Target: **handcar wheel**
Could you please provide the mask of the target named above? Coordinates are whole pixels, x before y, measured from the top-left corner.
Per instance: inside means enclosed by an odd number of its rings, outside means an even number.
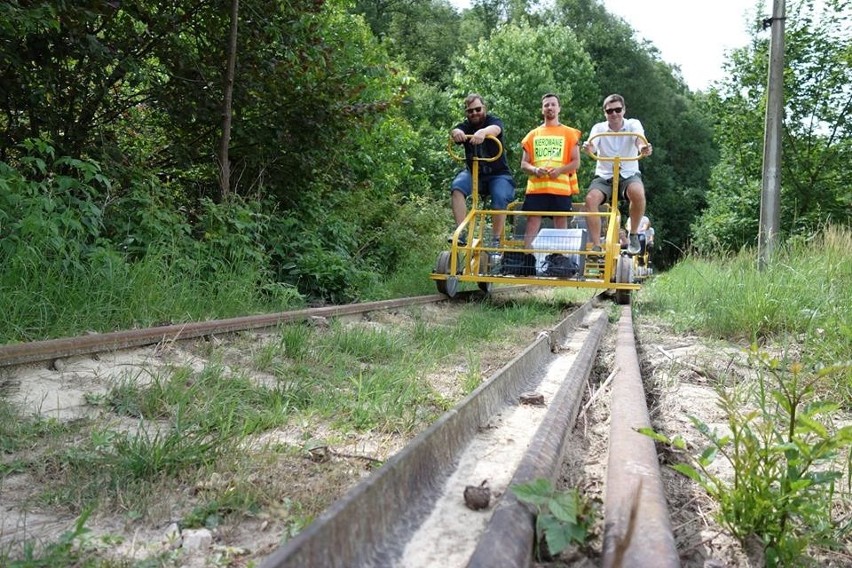
[[[632,258],[622,255],[618,257],[616,268],[616,283],[633,283],[633,269]],[[630,303],[631,290],[616,289],[615,299],[617,304],[621,305],[625,305]]]
[[[452,298],[456,295],[458,288],[458,279],[454,276],[449,276],[444,280],[436,280],[436,284],[438,292]],[[451,253],[448,251],[442,251],[439,255],[436,263],[435,274],[450,274],[451,262]]]
[[[480,252],[479,275],[490,275],[493,268],[491,265],[491,255],[487,252]],[[478,282],[477,284],[480,290],[486,294],[490,294],[493,287],[493,282]]]

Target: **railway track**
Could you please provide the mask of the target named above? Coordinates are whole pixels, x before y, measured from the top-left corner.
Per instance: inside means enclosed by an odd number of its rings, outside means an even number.
[[[149,328],[100,334],[96,333],[82,336],[15,344],[0,345],[0,367],[19,365],[75,356],[91,354],[214,335],[269,328],[285,323],[300,321],[316,317],[337,317],[445,301],[446,297],[441,294],[419,297],[315,308],[270,314],[209,321],[167,325]]]
[[[568,431],[572,430],[602,338],[608,328],[607,310],[593,299],[552,329],[544,331],[521,353],[362,482],[352,488],[302,532],[263,559],[262,568],[304,567],[435,566],[508,567],[532,565],[535,534],[533,513],[516,499],[509,487],[542,477],[555,481],[562,465]],[[619,324],[613,387],[612,415],[602,557],[604,566],[679,566],[672,536],[653,441],[632,430],[649,424],[634,343],[629,308],[624,306]],[[11,366],[169,341],[271,327],[282,323],[320,317],[336,317],[445,301],[446,297],[436,296],[306,310],[272,315],[131,331],[0,347],[0,366]],[[492,496],[486,508],[474,511],[464,505],[465,488],[485,483]],[[521,402],[542,400],[544,404],[525,404]]]
[[[509,486],[544,478],[555,481],[565,449],[566,434],[573,426],[600,341],[607,327],[607,313],[590,302],[540,337],[519,356],[385,464],[376,474],[349,492],[303,532],[277,550],[262,563],[262,568],[319,567],[436,567],[461,566],[489,568],[531,566],[535,542],[535,520],[531,511],[514,496]],[[625,306],[619,324],[606,504],[603,566],[664,567],[680,565],[673,538],[653,442],[632,429],[650,425],[641,382],[629,308]],[[464,504],[466,487],[486,484],[497,497],[485,510],[472,510]],[[520,400],[535,400],[539,394],[543,400],[542,406],[525,406]]]

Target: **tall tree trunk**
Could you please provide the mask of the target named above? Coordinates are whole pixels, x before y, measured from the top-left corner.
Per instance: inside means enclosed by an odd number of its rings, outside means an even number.
[[[228,44],[227,59],[227,68],[224,89],[224,97],[222,113],[222,132],[217,156],[220,164],[219,187],[219,193],[217,201],[222,202],[230,193],[230,172],[229,147],[232,118],[232,103],[237,45],[237,32],[239,0],[232,0],[230,35]]]

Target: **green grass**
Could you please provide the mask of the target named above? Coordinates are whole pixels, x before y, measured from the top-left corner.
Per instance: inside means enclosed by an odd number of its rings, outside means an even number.
[[[249,263],[235,263],[212,274],[189,262],[179,263],[170,254],[153,252],[138,262],[131,263],[116,255],[109,254],[65,264],[39,256],[38,251],[26,250],[12,258],[5,258],[0,277],[0,313],[4,314],[0,335],[0,344],[72,336],[88,330],[102,332],[171,323],[230,317],[289,309],[303,305],[303,299],[290,287],[269,284],[258,288],[264,277],[257,268]]]
[[[749,249],[726,258],[689,256],[671,270],[655,277],[638,296],[639,312],[660,315],[672,323],[679,332],[691,332],[722,339],[759,344],[770,342],[785,345],[806,365],[823,366],[848,363],[852,352],[852,231],[846,228],[830,227],[809,241],[798,241],[779,248],[770,264],[764,271],[757,270],[757,251]],[[852,405],[852,370],[837,376],[833,387],[848,407]]]

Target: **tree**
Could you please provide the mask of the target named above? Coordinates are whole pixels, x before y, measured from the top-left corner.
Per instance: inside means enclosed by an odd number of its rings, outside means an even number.
[[[44,162],[40,175],[51,179],[54,169],[94,158],[99,175],[112,182],[90,186],[85,195],[69,184],[70,203],[97,205],[103,213],[90,233],[92,241],[107,246],[133,236],[133,251],[146,251],[144,238],[157,234],[138,225],[158,226],[160,219],[184,218],[190,235],[202,241],[245,243],[245,223],[224,213],[231,204],[245,202],[264,219],[267,243],[253,237],[251,255],[262,249],[273,262],[263,268],[282,281],[297,283],[307,294],[339,299],[346,297],[353,281],[384,273],[412,247],[409,239],[393,238],[386,243],[372,235],[396,223],[393,212],[403,190],[411,196],[426,193],[414,165],[418,141],[401,113],[411,78],[404,65],[394,63],[360,18],[347,12],[342,0],[246,0],[224,4],[207,0],[142,0],[129,3],[71,3],[41,2],[0,4],[1,150],[12,165],[24,159],[27,139],[44,138],[36,143],[63,158]],[[236,53],[233,41],[238,14],[240,53],[230,80],[229,56]],[[209,204],[229,194],[233,203]]]
[[[849,113],[852,108],[852,67],[849,60],[849,47],[852,36],[852,4],[847,0],[826,0],[819,11],[812,0],[797,0],[787,11],[785,47],[785,99],[781,171],[781,237],[797,234],[808,236],[826,222],[849,223],[852,204],[845,173],[852,155]],[[700,250],[733,250],[756,243],[759,214],[759,199],[750,192],[759,191],[762,159],[762,137],[766,100],[766,79],[769,51],[768,38],[756,25],[750,45],[733,52],[726,66],[728,77],[709,95],[708,105],[719,121],[717,140],[722,148],[722,158],[714,173],[709,198],[711,206],[696,222],[693,230]]]
[[[461,17],[445,0],[427,0],[398,10],[391,16],[386,37],[393,48],[395,55],[405,62],[415,75],[421,80],[443,88],[448,85],[451,77],[451,61],[461,50],[459,41]]]
[[[227,60],[224,87],[224,97],[222,115],[222,130],[219,147],[218,156],[220,167],[220,193],[217,197],[219,201],[228,196],[230,189],[230,167],[229,148],[232,119],[232,104],[237,46],[237,37],[239,6],[239,0],[232,0],[231,23],[227,54]]]
[[[365,19],[373,34],[378,38],[383,38],[387,33],[394,15],[400,13],[412,13],[412,11],[416,11],[418,0],[356,0],[351,9],[351,13],[356,14],[361,14]]]
[[[152,90],[161,82],[146,63],[156,46],[168,32],[162,28],[146,27],[144,33],[138,32],[142,22],[119,7],[117,2],[97,2],[84,5],[37,0],[23,4],[6,2],[0,5],[0,103],[4,118],[4,127],[0,132],[0,152],[3,158],[11,157],[24,140],[48,135],[60,154],[79,156],[84,152],[99,155],[104,146],[110,144],[110,138],[92,135],[121,118],[130,108],[150,102]],[[177,26],[194,12],[194,5],[185,5],[181,11],[177,6],[163,6],[164,17]],[[160,9],[148,4],[147,9]]]

